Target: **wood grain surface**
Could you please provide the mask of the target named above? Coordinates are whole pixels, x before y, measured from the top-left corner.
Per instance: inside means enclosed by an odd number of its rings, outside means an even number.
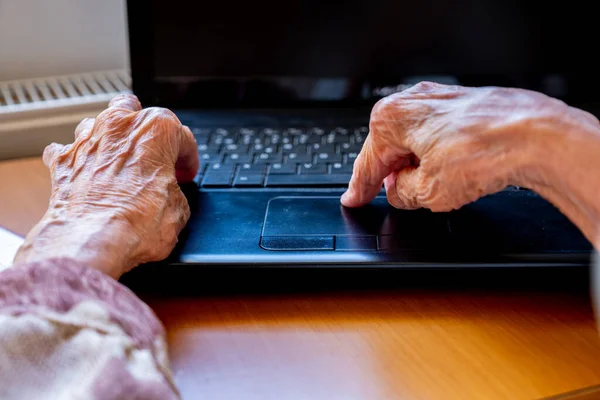
[[[198,279],[199,289],[196,295],[153,293],[141,293],[142,298],[154,309],[166,327],[174,376],[184,399],[287,399],[291,400],[386,399],[539,399],[578,390],[590,398],[600,398],[598,392],[582,389],[600,384],[600,341],[584,280],[561,288],[559,276],[553,276],[559,285],[531,289],[525,286],[471,284],[463,286],[452,284],[432,288],[425,285],[411,285],[409,280],[397,288],[371,286],[365,283],[342,288],[321,284],[318,290],[301,289],[272,291],[257,289],[251,292],[233,289],[229,281],[241,287],[253,284],[234,272],[226,272],[218,279],[210,274]],[[44,213],[50,189],[47,172],[38,158],[0,163],[0,226],[24,235]],[[286,275],[273,275],[279,287],[285,287]],[[338,280],[344,281],[349,274],[339,270]],[[537,279],[542,282],[549,278],[540,270]],[[213,290],[219,285],[231,288],[226,291]]]
[[[0,162],[0,226],[24,237],[46,211],[51,188],[49,173],[39,157]]]

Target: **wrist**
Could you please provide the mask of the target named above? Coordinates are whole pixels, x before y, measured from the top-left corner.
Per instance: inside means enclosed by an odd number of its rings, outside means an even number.
[[[15,257],[15,263],[40,261],[51,258],[65,258],[74,260],[105,273],[117,280],[122,274],[136,265],[133,256],[139,240],[129,227],[127,223],[119,218],[115,213],[93,213],[76,212],[65,207],[52,206],[52,200],[50,207],[38,224],[30,231]]]
[[[526,155],[515,179],[515,185],[530,188],[552,203],[576,225],[593,245],[599,246],[600,222],[600,125],[589,121],[590,115],[583,115],[583,111],[566,107],[565,113],[537,123],[526,135],[527,144],[524,148]]]

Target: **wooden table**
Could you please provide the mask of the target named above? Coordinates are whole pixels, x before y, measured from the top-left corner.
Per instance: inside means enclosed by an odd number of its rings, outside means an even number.
[[[406,282],[401,288],[374,288],[366,284],[361,288],[327,290],[326,284],[317,291],[230,293],[208,292],[195,296],[143,295],[166,326],[174,375],[185,399],[308,399],[312,400],[363,399],[538,399],[600,385],[600,342],[585,284],[578,289],[557,287],[539,290],[506,286],[483,290],[475,285],[462,288],[414,286]],[[47,204],[49,185],[47,171],[38,158],[0,163],[0,225],[23,236],[41,216]],[[583,399],[600,398],[600,394],[592,388],[573,398]],[[213,286],[228,282],[209,282]]]

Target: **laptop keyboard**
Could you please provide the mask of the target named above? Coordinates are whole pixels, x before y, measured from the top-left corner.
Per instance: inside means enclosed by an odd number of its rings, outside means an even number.
[[[201,164],[201,168],[195,183],[204,188],[295,187],[347,187],[351,177],[353,164],[368,134],[368,126],[356,127],[266,128],[245,127],[239,128],[191,128],[197,141]]]

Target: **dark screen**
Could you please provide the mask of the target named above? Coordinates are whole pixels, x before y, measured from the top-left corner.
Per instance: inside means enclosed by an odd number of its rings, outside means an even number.
[[[535,3],[524,0],[480,0],[348,1],[338,4],[310,0],[298,1],[220,1],[152,0],[153,57],[154,80],[160,85],[196,88],[195,93],[214,93],[221,84],[237,98],[311,100],[370,99],[379,95],[382,88],[425,79],[472,85],[496,85],[525,87],[546,92],[557,97],[575,97],[593,100],[598,87],[595,77],[600,65],[596,52],[597,25],[593,2],[581,1]]]

